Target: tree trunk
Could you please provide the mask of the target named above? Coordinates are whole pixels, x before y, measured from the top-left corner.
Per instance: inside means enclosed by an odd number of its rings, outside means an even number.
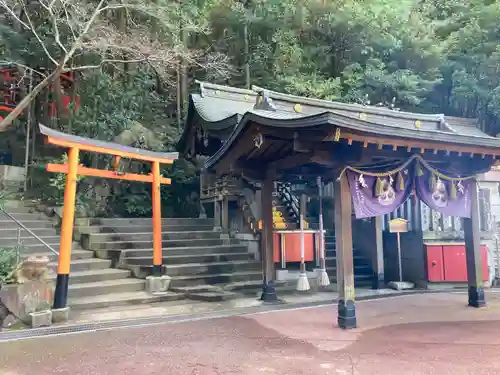
[[[245,61],[244,65],[245,73],[245,85],[247,89],[251,89],[250,65],[250,60],[249,62],[250,57],[249,50],[249,41],[248,14],[245,21],[244,30],[244,57]]]
[[[182,111],[184,114],[186,107],[188,100],[188,83],[187,62],[185,58],[181,58],[181,72],[180,70],[181,77],[181,93]],[[188,36],[189,38],[188,32],[184,30],[181,24],[181,37],[183,48],[188,49]]]

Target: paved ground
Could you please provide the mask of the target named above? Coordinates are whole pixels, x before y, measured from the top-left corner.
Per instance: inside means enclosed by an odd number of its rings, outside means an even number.
[[[122,329],[13,342],[0,344],[0,375],[42,375],[55,374],[158,375],[215,375],[238,374],[247,375],[270,374],[290,375],[301,374],[397,375],[418,374],[454,375],[471,374],[500,374],[500,294],[488,294],[489,306],[483,309],[466,308],[467,295],[463,294],[427,294],[357,303],[360,329],[344,332],[335,327],[336,311],[334,306],[257,314],[243,317],[223,318],[175,324],[167,324],[135,329]]]

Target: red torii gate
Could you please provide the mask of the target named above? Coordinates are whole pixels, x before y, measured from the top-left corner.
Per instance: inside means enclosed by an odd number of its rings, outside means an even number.
[[[45,169],[49,172],[66,173],[66,180],[58,262],[56,286],[53,305],[53,309],[63,309],[67,307],[67,299],[69,279],[75,205],[77,179],[77,175],[117,179],[121,180],[145,182],[152,183],[153,225],[153,273],[156,277],[161,275],[163,266],[162,247],[161,198],[160,188],[161,184],[171,184],[171,179],[161,177],[160,170],[160,164],[172,164],[178,157],[178,153],[160,153],[82,137],[66,134],[49,128],[40,124],[40,132],[45,138],[47,143],[68,149],[68,162],[64,164],[47,164]],[[114,156],[114,170],[103,170],[85,167],[78,164],[80,150]],[[117,170],[120,158],[128,158],[152,163],[152,174],[144,175],[118,172]]]

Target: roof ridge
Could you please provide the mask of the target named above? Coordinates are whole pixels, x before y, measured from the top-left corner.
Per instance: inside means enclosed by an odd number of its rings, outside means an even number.
[[[393,117],[419,120],[434,121],[439,122],[443,115],[444,114],[424,114],[412,112],[400,111],[395,111],[385,108],[373,106],[369,106],[360,104],[331,101],[320,99],[310,98],[277,92],[254,85],[251,88],[258,93],[266,91],[270,98],[285,101],[319,107],[322,107],[326,109],[349,110],[358,112],[360,111],[369,114],[376,114]]]
[[[248,89],[244,89],[230,86],[215,84],[207,82],[197,80],[194,82],[200,86],[200,92],[203,97],[203,89],[210,89],[223,91],[233,93],[237,93],[239,94],[256,96],[259,94],[256,92]]]

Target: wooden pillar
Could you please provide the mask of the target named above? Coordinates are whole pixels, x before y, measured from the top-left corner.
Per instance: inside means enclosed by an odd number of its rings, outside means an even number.
[[[154,161],[152,165],[153,184],[152,191],[153,231],[153,276],[161,276],[163,271],[162,266],[163,261],[162,250],[162,226],[161,203],[160,163],[158,161]]]
[[[199,213],[199,218],[202,219],[206,219],[207,217],[206,211],[201,199],[203,194],[204,184],[204,174],[202,170],[200,172],[200,186],[199,199],[199,203],[200,207],[199,208],[200,212]]]
[[[383,238],[382,223],[383,217],[379,216],[371,219],[375,236],[375,243],[376,245],[374,249],[375,251],[372,257],[372,262],[374,273],[373,285],[373,289],[381,289],[385,287],[384,265],[383,242]]]
[[[62,309],[67,307],[67,299],[71,257],[73,228],[75,212],[75,204],[77,184],[77,172],[79,156],[79,148],[70,148],[68,154],[68,172],[66,176],[66,182],[64,196],[64,203],[61,230],[57,274],[53,308],[56,309]]]
[[[471,195],[471,218],[464,218],[464,232],[466,251],[466,255],[468,282],[468,305],[474,307],[481,307],[486,305],[485,298],[482,276],[482,262],[479,223],[479,208],[477,182],[475,179],[471,185],[472,194]]]
[[[214,230],[221,230],[221,203],[217,196],[214,196]]]
[[[225,232],[229,231],[229,207],[228,196],[224,195],[221,202],[221,222],[222,230]]]
[[[275,267],[273,257],[273,224],[272,201],[272,196],[274,189],[274,183],[272,178],[266,178],[262,183],[261,195],[262,205],[262,211],[261,215],[262,219],[261,244],[262,263],[263,271],[263,289],[261,297],[261,300],[268,302],[273,302],[278,301],[275,288]]]
[[[335,190],[334,194],[335,202],[335,226],[336,248],[337,282],[338,296],[338,324],[340,328],[347,329],[355,328],[357,325],[356,321],[355,304],[354,272],[353,261],[352,228],[352,205],[348,182],[346,174],[343,174],[335,184]]]

